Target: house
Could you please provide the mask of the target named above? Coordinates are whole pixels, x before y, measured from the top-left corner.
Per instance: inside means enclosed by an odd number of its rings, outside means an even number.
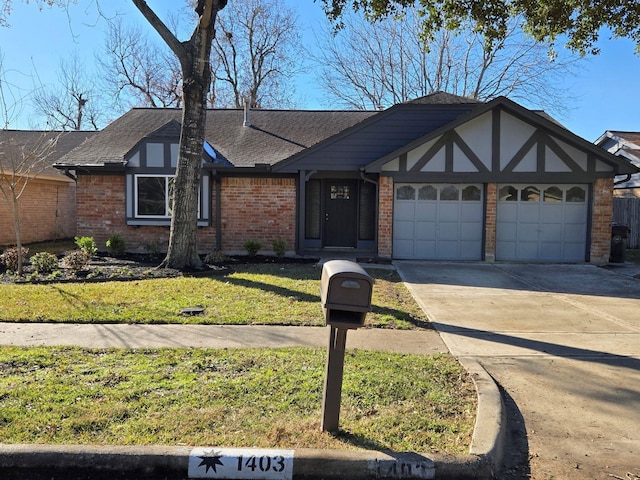
[[[640,132],[634,132],[612,131],[608,130],[599,137],[594,143],[600,147],[615,155],[622,157],[635,166],[640,168]],[[621,198],[640,198],[640,174],[632,175],[631,174],[616,176],[614,184],[614,197]]]
[[[242,251],[245,240],[256,240],[268,249],[274,239],[283,239],[288,250],[303,255],[347,254],[371,258],[603,263],[608,262],[613,180],[616,175],[638,172],[637,168],[566,130],[543,113],[529,110],[502,96],[486,104],[440,92],[378,112],[344,111],[208,110],[199,204],[199,248],[205,253],[220,249],[226,252]],[[169,198],[177,158],[181,111],[172,109],[133,109],[59,160],[54,166],[77,179],[77,234],[94,236],[100,246],[114,232],[124,237],[130,249],[152,244],[167,246],[171,206]]]
[[[614,187],[613,222],[618,225],[624,232],[624,226],[628,227],[626,243],[627,248],[640,249],[640,173],[615,176]],[[640,132],[607,131],[596,140],[595,144],[611,153],[624,159],[636,167],[640,167]]]
[[[21,187],[26,180],[26,187],[19,198],[21,239],[23,243],[29,243],[73,237],[76,232],[76,209],[75,198],[76,186],[74,181],[51,166],[62,156],[78,146],[97,132],[56,132],[0,130],[0,182],[8,195],[7,199],[0,191],[0,246],[16,245],[13,215],[11,207],[12,195],[6,190],[10,183]]]

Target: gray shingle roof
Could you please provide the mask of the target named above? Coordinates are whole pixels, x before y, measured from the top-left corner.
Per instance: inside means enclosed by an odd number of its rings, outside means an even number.
[[[80,145],[86,140],[99,133],[94,131],[85,131],[49,132],[25,130],[0,130],[0,161],[5,169],[12,169],[14,163],[8,155],[29,155],[34,152],[38,152],[46,156],[46,161],[37,167],[37,173],[47,175],[60,175],[60,172],[51,166],[68,153]]]
[[[208,110],[205,138],[214,148],[218,154],[237,167],[250,167],[259,164],[275,164],[377,113],[369,111],[320,111],[254,110],[249,112],[250,126],[243,126],[244,111],[236,109]],[[163,109],[135,108],[113,122],[97,135],[59,160],[58,165],[79,166],[102,166],[109,163],[123,163],[126,155],[144,138],[154,133],[164,135],[181,120],[181,109]]]

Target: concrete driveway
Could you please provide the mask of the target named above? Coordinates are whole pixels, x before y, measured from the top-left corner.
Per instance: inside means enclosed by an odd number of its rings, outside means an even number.
[[[419,262],[397,261],[396,266],[412,293],[440,332],[451,353],[460,358],[469,357],[479,361],[503,389],[505,401],[510,408],[503,479],[530,478],[543,480],[558,479],[640,479],[640,281],[629,275],[631,266],[604,268],[587,265],[553,265]]]

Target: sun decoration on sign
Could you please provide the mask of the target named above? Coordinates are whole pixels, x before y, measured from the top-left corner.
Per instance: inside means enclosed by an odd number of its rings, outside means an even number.
[[[220,459],[223,456],[218,454],[215,450],[211,450],[208,452],[204,452],[205,456],[201,456],[197,457],[202,460],[198,467],[205,466],[205,473],[207,473],[210,468],[216,473],[218,473],[216,469],[218,465],[220,466],[224,466]]]

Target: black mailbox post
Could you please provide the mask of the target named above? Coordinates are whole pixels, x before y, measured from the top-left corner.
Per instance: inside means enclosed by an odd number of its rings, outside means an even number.
[[[326,323],[331,327],[329,341],[323,402],[322,430],[333,432],[338,430],[346,338],[348,330],[363,327],[367,311],[371,311],[371,303],[373,280],[362,267],[352,261],[342,260],[333,260],[325,263],[322,272],[320,288],[321,303],[325,316]]]

